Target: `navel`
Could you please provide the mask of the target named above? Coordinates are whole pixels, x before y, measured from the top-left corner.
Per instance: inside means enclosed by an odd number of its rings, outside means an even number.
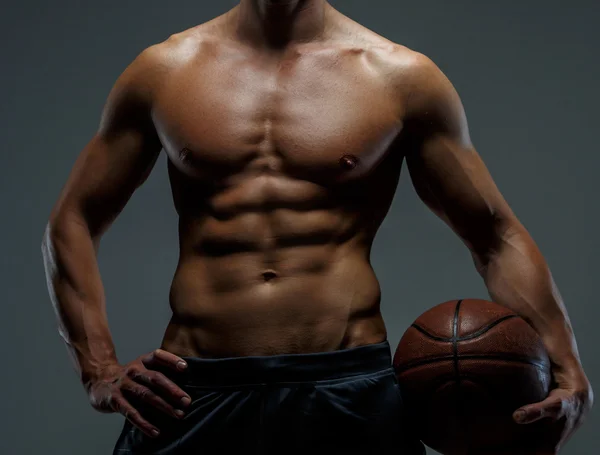
[[[268,282],[274,279],[278,276],[276,272],[272,270],[269,270],[265,271],[261,274],[264,281],[264,282]]]

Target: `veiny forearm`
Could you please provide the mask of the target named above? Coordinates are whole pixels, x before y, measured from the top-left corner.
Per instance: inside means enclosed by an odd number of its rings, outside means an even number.
[[[530,235],[522,227],[506,230],[492,253],[475,259],[481,274],[485,281],[492,300],[513,310],[531,324],[542,338],[552,361],[559,368],[568,369],[579,366],[579,356],[575,339],[566,309],[546,262]]]
[[[81,217],[73,214],[62,216],[51,221],[46,228],[42,245],[42,249],[49,293],[58,321],[60,334],[67,346],[84,386],[102,369],[117,362],[114,346],[107,322],[104,293],[97,262],[96,249],[97,244],[91,237],[88,227]]]

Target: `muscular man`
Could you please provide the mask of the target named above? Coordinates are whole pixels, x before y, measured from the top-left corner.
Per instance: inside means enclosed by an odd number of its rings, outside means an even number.
[[[420,198],[464,240],[494,300],[517,311],[541,334],[552,360],[556,387],[546,401],[521,408],[514,416],[518,422],[548,421],[551,431],[530,454],[553,454],[581,423],[592,402],[592,390],[582,368],[567,313],[546,264],[533,240],[505,202],[471,143],[463,107],[451,83],[427,57],[384,39],[341,14],[324,0],[245,0],[223,15],[144,50],[120,76],[108,98],[97,133],[81,153],[51,215],[43,245],[49,288],[60,323],[60,333],[70,350],[94,408],[128,417],[114,452],[121,454],[253,453],[420,454],[424,448],[411,435],[392,367],[384,323],[380,313],[380,289],[369,260],[373,239],[391,203],[404,158]],[[179,217],[180,257],[169,298],[173,314],[159,349],[124,366],[118,362],[107,323],[104,294],[95,255],[102,235],[149,173],[162,148],[166,152],[174,202]]]

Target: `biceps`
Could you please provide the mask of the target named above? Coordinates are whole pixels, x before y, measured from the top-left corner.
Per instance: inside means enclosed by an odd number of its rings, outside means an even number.
[[[88,143],[76,161],[67,182],[53,211],[53,218],[60,218],[63,214],[75,213],[82,217],[93,236],[101,234],[121,211],[135,190],[147,177],[156,160],[161,149],[159,140],[136,131],[127,131],[110,137],[99,133]]]
[[[483,251],[493,248],[499,235],[515,218],[504,198],[499,191],[481,157],[471,145],[464,145],[443,135],[422,143],[420,148],[407,156],[407,163],[413,184],[420,198],[461,237],[473,251]]]

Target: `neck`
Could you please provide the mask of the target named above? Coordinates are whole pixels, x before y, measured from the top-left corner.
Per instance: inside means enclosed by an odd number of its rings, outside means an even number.
[[[279,48],[284,47],[292,42],[304,42],[318,39],[323,33],[325,26],[325,13],[327,0],[241,0],[238,7],[237,22],[237,29],[242,39],[248,40],[257,45]]]

